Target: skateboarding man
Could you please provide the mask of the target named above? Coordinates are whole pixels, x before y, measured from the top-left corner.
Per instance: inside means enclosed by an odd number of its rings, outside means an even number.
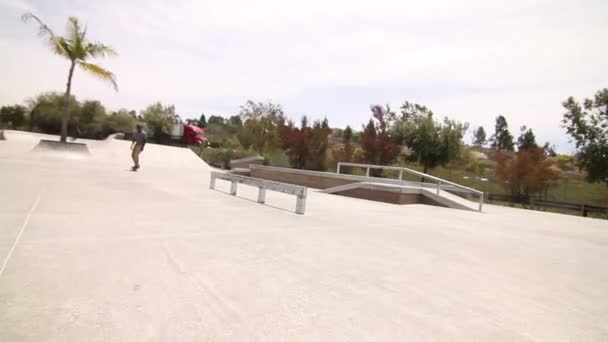
[[[140,168],[139,161],[139,155],[143,150],[146,143],[146,134],[143,130],[142,124],[137,124],[136,127],[137,130],[133,137],[131,148],[132,152],[131,156],[135,165],[132,167],[132,171],[136,171]]]

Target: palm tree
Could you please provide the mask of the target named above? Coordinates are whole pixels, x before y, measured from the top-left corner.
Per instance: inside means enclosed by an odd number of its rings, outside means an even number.
[[[69,117],[69,101],[71,90],[71,84],[74,71],[76,64],[85,71],[103,80],[111,82],[115,90],[118,91],[115,76],[113,73],[95,64],[87,62],[91,58],[103,57],[116,55],[116,52],[109,46],[96,42],[91,42],[86,39],[86,27],[82,29],[77,18],[73,17],[68,18],[68,31],[66,37],[55,35],[51,29],[35,15],[31,13],[25,13],[22,17],[22,21],[26,22],[32,19],[36,21],[39,25],[39,30],[38,34],[41,38],[45,39],[53,52],[64,57],[70,61],[70,66],[67,81],[61,130],[61,142],[66,142]]]

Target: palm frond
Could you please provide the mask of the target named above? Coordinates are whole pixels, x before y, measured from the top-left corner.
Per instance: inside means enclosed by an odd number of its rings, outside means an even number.
[[[39,25],[39,30],[38,34],[40,37],[44,37],[49,36],[54,37],[55,35],[51,29],[40,19],[37,16],[30,12],[26,12],[28,13],[24,13],[21,17],[22,21],[27,22],[32,19],[36,21]]]
[[[113,56],[117,55],[116,51],[110,46],[105,45],[100,43],[87,43],[84,49],[86,55],[95,58],[100,57],[104,57]]]
[[[115,75],[111,72],[95,64],[89,63],[82,61],[77,62],[83,70],[88,72],[93,75],[103,80],[111,82],[115,90],[118,91]]]
[[[71,44],[73,48],[73,56],[76,58],[84,58],[84,37],[86,29],[83,31],[81,28],[78,18],[74,17],[68,17],[67,30],[68,39]]]
[[[71,48],[64,38],[56,35],[54,33],[40,18],[30,12],[27,12],[21,17],[24,22],[27,22],[32,19],[37,22],[39,26],[38,31],[38,36],[46,39],[49,46],[56,54],[61,55],[66,57],[70,57],[71,53]]]
[[[72,48],[66,40],[62,37],[57,36],[49,39],[47,43],[50,48],[57,54],[71,59],[72,57]]]

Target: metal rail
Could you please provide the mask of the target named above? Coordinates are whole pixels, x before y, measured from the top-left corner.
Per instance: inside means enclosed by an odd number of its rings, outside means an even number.
[[[479,196],[479,211],[482,211],[484,199],[484,193],[481,191],[449,181],[427,174],[414,170],[402,167],[389,166],[366,164],[343,162],[338,162],[336,173],[340,173],[342,165],[343,166],[357,167],[366,169],[366,177],[370,177],[370,169],[378,169],[399,171],[399,180],[403,181],[403,174],[406,173],[418,176],[424,179],[433,180],[436,184],[436,189],[437,195],[439,195],[441,186],[444,184],[461,189],[467,192],[475,194]]]
[[[235,196],[237,192],[237,186],[239,183],[248,185],[258,187],[258,203],[265,203],[266,195],[266,190],[270,190],[283,193],[294,195],[297,197],[295,213],[303,215],[305,213],[306,205],[307,189],[306,187],[290,184],[249,177],[233,174],[218,172],[211,172],[210,181],[210,188],[215,189],[216,178],[217,179],[223,180],[231,182],[230,194]]]

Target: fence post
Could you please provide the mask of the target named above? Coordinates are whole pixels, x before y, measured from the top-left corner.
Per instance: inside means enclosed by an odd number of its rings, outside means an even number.
[[[479,210],[479,212],[482,212],[482,208],[484,200],[484,195],[483,191],[480,195]]]
[[[238,182],[234,181],[232,181],[231,184],[230,194],[234,196],[235,195],[237,194],[237,186]]]
[[[257,202],[263,204],[265,203],[266,193],[266,189],[262,188],[264,187],[259,187],[258,198]]]
[[[370,175],[370,169],[368,166],[366,169],[366,177],[369,177]]]
[[[336,173],[339,174],[340,174],[341,162],[338,162],[337,166],[337,170]]]
[[[403,170],[400,170],[399,173],[399,180],[402,180],[403,178]]]

